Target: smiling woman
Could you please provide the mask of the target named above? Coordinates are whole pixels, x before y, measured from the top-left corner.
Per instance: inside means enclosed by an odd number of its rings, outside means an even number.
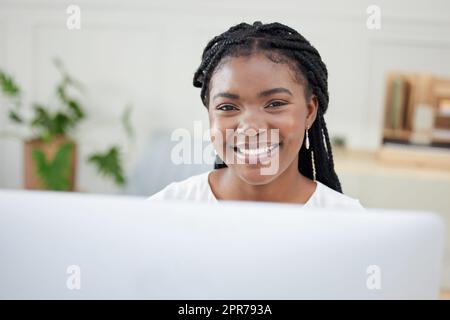
[[[328,105],[328,73],[319,53],[306,39],[295,30],[280,23],[263,24],[256,21],[253,25],[242,23],[215,37],[208,43],[202,54],[202,61],[194,76],[193,85],[201,89],[201,99],[208,112],[212,142],[217,154],[214,170],[182,181],[172,183],[149,199],[187,199],[203,201],[232,200],[245,200],[296,203],[319,207],[329,207],[362,208],[360,202],[343,194],[340,182],[334,169],[332,150],[324,118]]]

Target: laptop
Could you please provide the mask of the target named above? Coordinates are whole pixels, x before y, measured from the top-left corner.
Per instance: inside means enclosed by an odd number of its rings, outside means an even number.
[[[182,201],[158,202],[135,197],[95,195],[58,192],[0,190],[0,299],[234,299],[438,299],[444,236],[444,224],[435,214],[428,212],[375,209],[360,210],[326,209],[310,209],[290,204],[226,201],[216,204],[198,203]]]

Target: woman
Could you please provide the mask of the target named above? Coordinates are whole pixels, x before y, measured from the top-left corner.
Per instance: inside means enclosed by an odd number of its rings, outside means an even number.
[[[328,105],[327,70],[317,50],[298,32],[280,23],[263,24],[256,21],[253,25],[242,23],[215,37],[209,42],[203,52],[202,61],[194,76],[193,85],[201,89],[201,100],[208,111],[212,140],[217,155],[214,170],[169,185],[149,199],[178,199],[214,202],[220,200],[244,200],[295,203],[302,204],[306,207],[341,208],[363,208],[359,201],[343,194],[339,180],[334,170],[332,150],[324,118]]]

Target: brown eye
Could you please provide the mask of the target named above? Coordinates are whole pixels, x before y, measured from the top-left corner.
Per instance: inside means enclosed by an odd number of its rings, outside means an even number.
[[[231,105],[220,105],[222,106],[218,106],[217,109],[218,110],[225,111],[229,111],[238,110],[237,108]]]
[[[275,109],[287,104],[287,103],[280,101],[276,101],[272,102],[265,107],[268,108]]]

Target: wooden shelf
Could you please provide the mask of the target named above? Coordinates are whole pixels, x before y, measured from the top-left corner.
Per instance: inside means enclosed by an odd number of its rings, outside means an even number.
[[[406,145],[410,142],[412,134],[412,132],[407,130],[385,128],[383,131],[383,141],[388,140],[396,140],[403,141]],[[433,147],[432,143],[441,144],[449,144],[450,146],[450,138],[446,138],[434,137],[434,135],[431,139],[430,143],[430,147]]]
[[[387,140],[413,144],[429,142],[429,147],[450,147],[450,137],[447,137],[450,132],[450,114],[449,110],[450,94],[450,80],[441,78],[432,74],[404,72],[396,71],[387,74],[385,80],[384,122],[382,134],[383,142]],[[441,137],[437,134],[441,129],[444,133]]]
[[[394,139],[398,139],[402,140],[409,141],[411,134],[411,132],[407,130],[397,129],[393,129],[385,128],[383,131],[383,135],[385,138]]]
[[[354,150],[334,147],[333,151],[335,162],[335,167],[338,172],[367,176],[404,177],[414,177],[429,180],[429,179],[450,181],[450,171],[446,162],[450,157],[450,149],[446,158],[438,160],[437,166],[434,162],[428,162],[429,157],[433,158],[437,152],[426,153],[426,159],[420,158],[412,161],[405,153],[386,154],[389,150],[368,151],[364,150]],[[436,148],[430,148],[433,150]]]

